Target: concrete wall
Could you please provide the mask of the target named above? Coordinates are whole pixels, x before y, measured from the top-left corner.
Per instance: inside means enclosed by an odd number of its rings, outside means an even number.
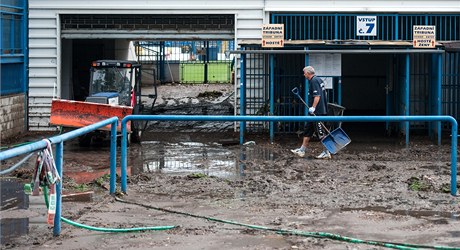
[[[20,134],[25,131],[25,94],[14,94],[0,97],[1,98],[0,117],[0,126],[1,130],[0,132],[1,136],[0,138],[0,142],[6,139]]]

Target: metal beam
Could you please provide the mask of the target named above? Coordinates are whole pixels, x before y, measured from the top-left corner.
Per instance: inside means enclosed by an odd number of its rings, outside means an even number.
[[[61,33],[61,38],[68,39],[116,39],[139,40],[165,40],[172,41],[195,40],[234,40],[234,36],[233,33],[210,33],[212,32],[204,33],[165,33],[167,32],[159,33],[156,32],[152,33],[147,33],[132,31],[134,32],[126,32],[122,33],[116,32],[91,32],[83,33],[85,32],[77,33]]]
[[[347,50],[349,49],[326,50],[281,50],[283,49],[277,50],[234,50],[228,51],[225,53],[236,54],[330,54],[390,54],[408,54],[429,53],[434,54],[445,53],[445,50],[429,49],[372,49],[355,49]]]

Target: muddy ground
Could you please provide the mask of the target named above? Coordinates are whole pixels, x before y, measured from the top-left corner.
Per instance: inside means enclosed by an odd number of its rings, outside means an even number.
[[[322,147],[319,141],[312,142],[306,158],[297,158],[288,150],[298,147],[301,139],[294,135],[278,135],[272,144],[264,133],[246,136],[247,145],[237,145],[239,134],[233,131],[233,124],[199,123],[160,123],[150,122],[141,145],[130,145],[128,164],[130,172],[127,195],[118,194],[118,200],[108,194],[106,179],[100,178],[109,165],[109,146],[95,145],[86,149],[79,148],[76,142],[68,142],[65,147],[64,160],[64,192],[93,191],[92,199],[85,201],[63,201],[63,217],[89,226],[109,228],[124,228],[175,225],[174,229],[159,231],[145,231],[130,233],[110,233],[90,231],[63,223],[61,235],[55,238],[45,224],[39,222],[45,210],[12,208],[2,211],[2,219],[25,217],[36,223],[29,223],[28,232],[21,236],[4,238],[1,248],[34,249],[231,249],[387,249],[370,241],[399,243],[408,246],[439,246],[460,247],[460,206],[458,197],[450,195],[450,142],[448,138],[439,146],[422,136],[412,136],[410,145],[406,146],[401,138],[362,134],[362,130],[345,127],[353,142],[330,160],[317,160],[312,157],[321,152]],[[165,114],[194,113],[198,109],[213,114],[228,111],[233,86],[202,86],[197,89],[187,85],[168,86],[179,92],[158,99],[156,112]],[[9,176],[16,181],[26,181],[28,170],[24,167]],[[222,92],[223,96],[197,97],[196,93],[215,91]],[[341,239],[337,235],[352,237],[366,242],[355,243]],[[2,168],[13,161],[2,163]]]

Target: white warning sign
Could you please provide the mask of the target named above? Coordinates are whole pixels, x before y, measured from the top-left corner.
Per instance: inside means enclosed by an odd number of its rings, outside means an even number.
[[[268,24],[262,26],[262,47],[273,47],[271,48],[278,47],[284,47],[284,25],[282,24]]]
[[[436,27],[434,26],[422,25],[414,25],[413,28],[413,47],[416,48],[435,48],[436,40]]]

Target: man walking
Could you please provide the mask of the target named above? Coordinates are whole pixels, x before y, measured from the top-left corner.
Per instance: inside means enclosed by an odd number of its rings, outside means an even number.
[[[315,70],[312,66],[308,66],[303,69],[304,76],[309,80],[308,102],[309,108],[308,112],[312,115],[321,116],[327,115],[327,103],[326,92],[325,88],[324,83],[320,78],[315,75]],[[292,152],[300,157],[304,157],[307,146],[316,129],[320,137],[324,136],[323,128],[320,122],[307,122],[304,132],[304,135],[301,147],[290,151]],[[331,159],[330,151],[326,150],[316,157],[318,159]]]

